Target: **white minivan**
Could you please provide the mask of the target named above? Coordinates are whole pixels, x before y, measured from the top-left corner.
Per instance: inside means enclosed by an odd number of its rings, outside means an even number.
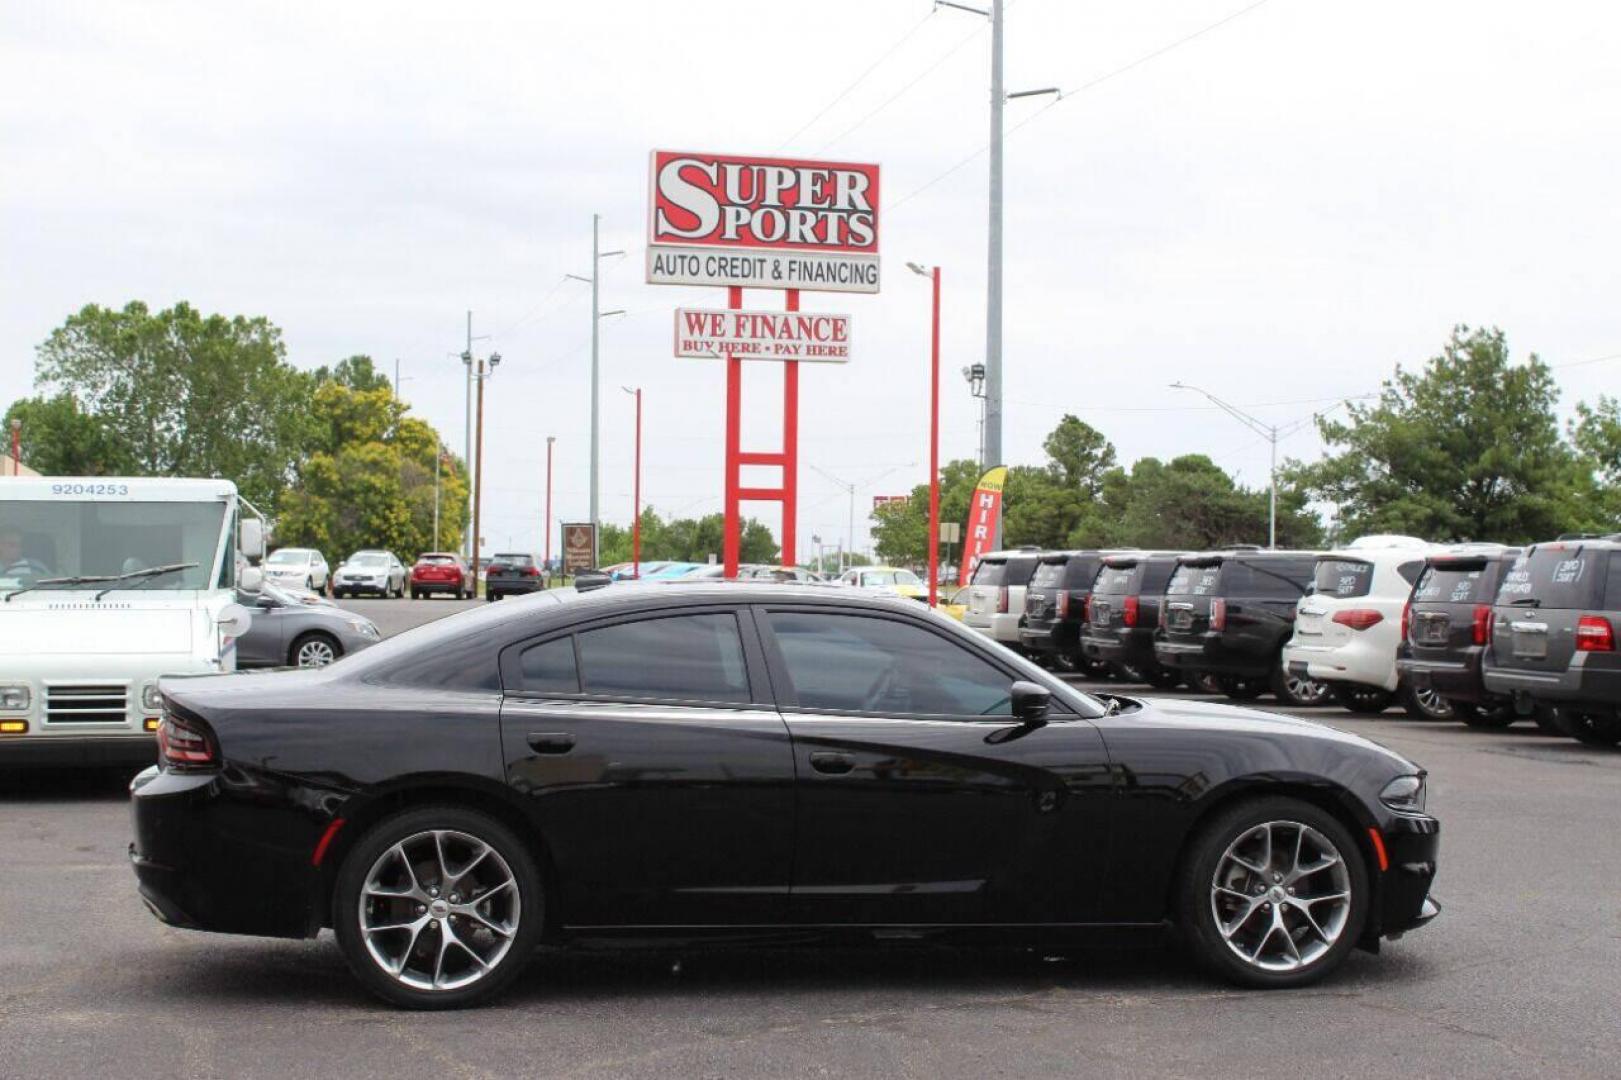
[[[1298,601],[1293,635],[1281,654],[1286,672],[1326,683],[1337,701],[1351,712],[1374,714],[1384,711],[1400,695],[1406,708],[1416,716],[1435,719],[1450,718],[1451,706],[1429,690],[1413,693],[1399,683],[1395,654],[1402,637],[1402,614],[1428,555],[1445,549],[1420,538],[1396,535],[1365,536],[1318,557],[1312,589]]]
[[[250,612],[235,601],[238,575],[252,575],[244,560],[262,555],[263,520],[242,517],[243,504],[232,482],[217,479],[0,477],[0,669],[0,766],[150,763],[156,759],[155,737],[162,705],[157,686],[160,676],[234,671],[237,640],[249,627]]]

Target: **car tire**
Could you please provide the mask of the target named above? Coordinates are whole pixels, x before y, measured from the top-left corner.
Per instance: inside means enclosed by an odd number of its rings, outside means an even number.
[[[1219,676],[1219,683],[1222,693],[1230,699],[1238,701],[1248,701],[1258,699],[1267,688],[1265,680],[1254,678],[1245,678],[1234,676]]]
[[[1371,898],[1366,857],[1349,830],[1337,818],[1314,805],[1290,798],[1271,797],[1243,802],[1220,811],[1197,831],[1186,850],[1178,885],[1177,916],[1182,935],[1197,962],[1224,979],[1248,987],[1271,989],[1301,986],[1325,977],[1342,962],[1361,936]]]
[[[375,825],[349,850],[336,877],[332,905],[332,923],[339,946],[352,972],[366,989],[390,1004],[410,1009],[444,1009],[471,1006],[498,994],[520,975],[540,941],[545,911],[542,878],[534,855],[508,827],[483,813],[455,806],[435,806],[402,812]],[[454,889],[474,888],[469,904]],[[399,890],[399,897],[386,898],[378,892]]]
[[[1394,693],[1381,688],[1357,684],[1340,683],[1332,685],[1331,692],[1336,702],[1348,711],[1361,715],[1377,715],[1384,712],[1394,700]]]
[[[1189,684],[1193,689],[1206,694],[1220,695],[1224,693],[1220,676],[1209,673],[1198,673],[1189,677]]]
[[[1608,748],[1621,744],[1621,717],[1581,711],[1565,706],[1557,706],[1554,711],[1554,723],[1566,734],[1585,745]]]
[[[288,654],[289,666],[301,668],[318,668],[326,666],[343,656],[343,647],[332,635],[319,631],[311,631],[300,635],[292,642]]]
[[[1413,719],[1432,721],[1448,721],[1458,719],[1457,712],[1449,701],[1433,690],[1420,690],[1404,683],[1398,690],[1405,710]]]
[[[1148,667],[1144,674],[1144,678],[1149,685],[1157,689],[1170,689],[1176,687],[1183,681],[1181,674],[1173,669],[1166,668],[1156,664]]]
[[[1468,726],[1481,729],[1505,729],[1512,725],[1518,718],[1511,704],[1483,705],[1473,702],[1451,701],[1456,718],[1463,721]]]
[[[414,587],[410,591],[410,598],[413,600],[419,600],[421,596],[420,592]]]
[[[1313,707],[1321,705],[1327,701],[1330,691],[1326,684],[1312,679],[1289,675],[1281,658],[1274,670],[1271,681],[1271,689],[1276,699],[1282,704],[1295,707]]]

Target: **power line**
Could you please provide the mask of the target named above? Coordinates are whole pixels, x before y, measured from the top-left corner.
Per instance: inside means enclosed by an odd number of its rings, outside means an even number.
[[[960,40],[957,44],[921,73],[905,84],[897,91],[836,136],[819,146],[815,152],[819,154],[853,133],[906,94],[915,86],[937,70],[965,47],[985,33],[987,27],[982,25],[976,28]]]
[[[813,126],[844,99],[908,41],[933,17],[937,9],[932,10],[915,24],[879,56],[875,61],[800,128],[774,148],[774,152],[780,151],[793,142]]]

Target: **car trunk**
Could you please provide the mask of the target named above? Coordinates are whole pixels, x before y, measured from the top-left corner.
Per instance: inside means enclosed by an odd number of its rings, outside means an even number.
[[[1410,603],[1407,642],[1415,659],[1438,660],[1463,654],[1470,647],[1485,644],[1491,606],[1503,563],[1496,557],[1477,556],[1464,558],[1432,559],[1417,583]]]
[[[1189,638],[1203,634],[1210,629],[1211,601],[1219,595],[1219,585],[1223,560],[1222,559],[1185,561],[1179,565],[1167,586],[1161,627],[1168,639]]]
[[[1493,661],[1501,668],[1559,675],[1568,669],[1577,650],[1578,630],[1583,615],[1596,611],[1601,601],[1599,586],[1606,568],[1605,550],[1563,543],[1537,546],[1515,561],[1505,575],[1494,604],[1492,638]]]
[[[424,564],[414,568],[413,577],[420,582],[454,582],[460,580],[461,574],[459,567],[454,564]]]
[[[1146,563],[1110,561],[1101,568],[1094,582],[1088,605],[1088,626],[1094,630],[1108,632],[1126,628],[1128,598],[1137,598],[1140,592],[1140,581],[1146,569]],[[1152,625],[1143,619],[1144,613],[1138,605],[1134,618],[1136,627],[1148,627]]]
[[[1334,621],[1333,614],[1342,607],[1342,602],[1366,597],[1370,592],[1374,570],[1373,564],[1364,560],[1336,557],[1327,557],[1316,560],[1312,591],[1298,604],[1293,634],[1295,642],[1300,645],[1333,648],[1348,644],[1356,632],[1350,625]]]

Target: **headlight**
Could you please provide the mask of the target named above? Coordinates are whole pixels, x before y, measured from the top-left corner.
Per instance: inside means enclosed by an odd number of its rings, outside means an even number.
[[[32,697],[31,688],[28,684],[14,683],[0,684],[0,709],[19,711],[27,710],[30,706]]]
[[[161,696],[156,683],[148,683],[143,688],[141,696],[141,703],[144,711],[155,712],[161,710]]]
[[[1399,777],[1391,781],[1380,793],[1380,801],[1391,809],[1403,812],[1420,813],[1424,811],[1426,798],[1426,784],[1423,776],[1409,775]]]
[[[350,624],[355,631],[365,637],[376,639],[380,637],[380,633],[378,629],[372,622],[364,620],[355,620]]]

